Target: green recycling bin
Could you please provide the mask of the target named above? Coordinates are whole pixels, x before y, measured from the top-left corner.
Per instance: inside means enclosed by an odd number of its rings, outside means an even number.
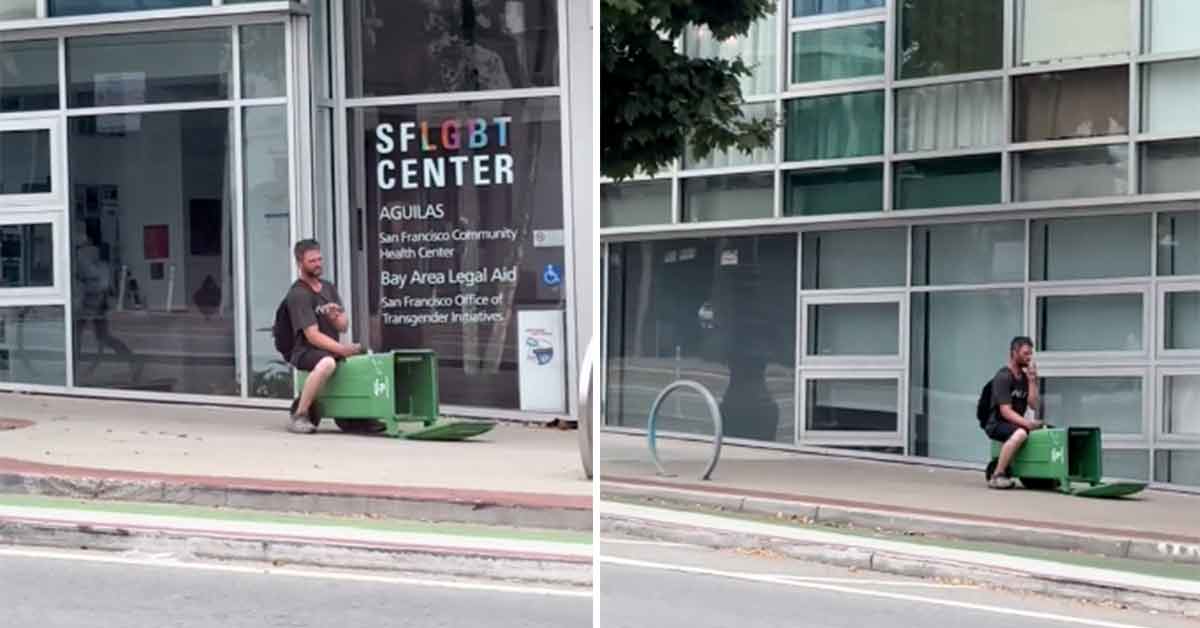
[[[1091,427],[1071,427],[1067,428],[1047,428],[1033,431],[1010,464],[1009,476],[1019,479],[1022,485],[1030,489],[1053,490],[1077,496],[1112,498],[1135,494],[1143,490],[1147,484],[1138,482],[1102,482],[1102,460],[1101,429]],[[987,467],[986,475],[989,480],[998,461],[1002,444],[993,440],[991,451],[992,458]],[[1075,483],[1087,484],[1087,487],[1074,487]]]
[[[387,436],[417,440],[463,440],[486,433],[496,427],[494,422],[453,422],[440,420],[438,396],[437,355],[433,350],[397,350],[350,357],[342,362],[317,399],[309,418],[332,418],[344,432],[377,432],[381,424]],[[296,395],[307,380],[308,372],[297,372]],[[404,424],[420,423],[420,428],[406,431],[400,426]]]

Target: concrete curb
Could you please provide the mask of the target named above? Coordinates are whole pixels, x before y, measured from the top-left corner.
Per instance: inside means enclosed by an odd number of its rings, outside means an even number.
[[[416,487],[333,484],[255,479],[183,476],[44,465],[0,458],[0,494],[35,495],[95,500],[105,500],[237,508],[275,512],[358,516],[367,515],[399,519],[579,531],[590,531],[592,527],[591,497],[444,489],[433,487]]]
[[[789,500],[631,484],[603,481],[601,487],[602,496],[655,502],[686,509],[703,508],[771,517],[797,518],[810,523],[879,530],[901,534],[948,538],[967,541],[1011,544],[1052,550],[1073,551],[1110,557],[1200,565],[1200,543],[1186,539],[1174,540],[1061,529],[1038,525],[1034,522],[991,524],[975,520],[930,516],[885,509],[834,505],[812,501]]]
[[[1022,593],[1030,593],[1102,603],[1114,603],[1146,611],[1168,613],[1190,617],[1200,617],[1200,598],[1149,589],[1142,589],[998,568],[992,566],[895,553],[854,546],[850,540],[845,545],[811,544],[775,537],[679,525],[601,513],[601,534],[619,534],[647,540],[693,545],[718,549],[766,550],[794,559],[909,577],[961,581]]]
[[[0,545],[98,551],[110,553],[129,552],[170,555],[172,559],[184,561],[223,561],[268,564],[276,566],[293,565],[334,569],[378,571],[407,574],[589,588],[592,584],[592,562],[574,557],[504,552],[484,552],[468,548],[409,546],[336,540],[326,542],[307,538],[141,528],[108,524],[83,525],[63,522],[0,520]]]

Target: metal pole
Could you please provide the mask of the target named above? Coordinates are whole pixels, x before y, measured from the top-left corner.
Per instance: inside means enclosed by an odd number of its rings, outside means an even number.
[[[656,430],[657,416],[661,405],[668,395],[676,390],[684,388],[690,389],[699,394],[704,398],[708,406],[714,425],[714,437],[712,454],[708,465],[700,479],[705,481],[710,480],[719,460],[723,437],[723,421],[717,401],[707,388],[697,382],[688,380],[679,380],[665,387],[652,405],[647,424],[648,443],[652,459],[658,470],[659,475],[666,476],[671,475],[666,472],[659,459],[656,446]]]

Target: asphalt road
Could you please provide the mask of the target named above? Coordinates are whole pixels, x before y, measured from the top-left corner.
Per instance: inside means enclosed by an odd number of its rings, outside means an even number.
[[[0,547],[0,628],[205,628],[410,627],[429,628],[474,626],[536,628],[591,626],[592,604],[587,592],[558,592],[467,583],[443,583],[373,576],[365,581],[326,572],[275,570],[268,573],[184,566],[161,566],[154,561],[111,564],[73,556],[48,558],[41,552],[16,554]]]
[[[615,539],[601,543],[600,586],[600,625],[604,628],[730,628],[760,628],[790,626],[813,628],[926,628],[933,626],[969,626],[973,628],[1068,628],[1087,626],[1099,628],[1196,628],[1195,620],[1109,608],[1065,599],[1016,594],[962,585],[904,578],[808,563],[784,558]]]

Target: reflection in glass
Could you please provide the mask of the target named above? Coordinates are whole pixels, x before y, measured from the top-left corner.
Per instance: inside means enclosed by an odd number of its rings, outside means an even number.
[[[58,386],[66,386],[65,315],[63,306],[15,306],[11,307],[0,307],[0,382]]]
[[[806,426],[809,431],[876,432],[892,432],[898,430],[898,382],[893,379],[822,379],[808,381],[806,388]]]
[[[58,87],[58,43],[53,40],[36,40],[30,41],[0,42],[0,86],[0,113],[20,111],[51,110],[59,108]],[[0,9],[1,15],[5,9]]]
[[[679,378],[696,380],[709,389],[719,401],[727,436],[793,444],[795,419],[796,240],[794,234],[750,237],[680,240],[613,244],[609,254],[608,343],[606,425],[644,428],[650,405],[662,388]],[[685,395],[662,406],[659,429],[709,435],[712,430],[703,401],[697,396]]]
[[[882,91],[863,92],[797,99],[786,101],[786,161],[797,161],[841,158],[882,154],[883,149],[884,95]]]
[[[1200,451],[1186,450],[1160,450],[1155,451],[1155,481],[1174,484],[1192,486],[1200,486]]]
[[[54,282],[53,272],[55,252],[52,240],[52,226],[48,223],[21,225],[0,225],[0,295],[4,288],[52,287]]]
[[[893,356],[899,354],[899,305],[894,302],[878,303],[847,303],[808,305],[807,310],[807,342],[806,355],[826,357],[867,356]]]
[[[985,80],[925,86],[896,91],[896,152],[913,152],[995,146],[1004,143],[1003,83],[1000,79]]]
[[[1200,139],[1184,139],[1149,143],[1141,145],[1142,159],[1140,166],[1141,178],[1141,192],[1145,194],[1187,192],[1200,190]]]
[[[1164,430],[1169,434],[1200,435],[1200,374],[1196,375],[1169,375],[1164,380],[1163,405]]]
[[[240,36],[242,87],[242,98],[254,98],[281,97],[286,95],[285,46],[285,33],[283,24],[264,24],[240,27]]]
[[[921,226],[913,227],[913,282],[916,286],[986,284],[1024,281],[1025,269],[1025,228],[1022,222],[1012,221]]]
[[[1124,195],[1129,192],[1128,160],[1128,146],[1122,144],[1036,151],[1014,154],[1015,197],[1017,201],[1030,201],[1101,197]]]
[[[802,83],[882,75],[884,71],[884,23],[872,23],[839,28],[797,31],[792,33],[792,83]]]
[[[774,199],[774,173],[760,173],[688,178],[682,180],[682,189],[684,220],[690,222],[768,218],[773,215]]]
[[[1165,293],[1164,316],[1164,334],[1165,348],[1169,350],[1200,350],[1200,292],[1192,291],[1170,291]]]
[[[52,175],[50,135],[49,130],[20,130],[16,131],[0,131],[0,195],[46,194],[52,192]]]
[[[559,55],[556,0],[411,0],[402,2],[365,0],[346,1],[347,81],[350,97],[362,97],[468,91],[482,91],[555,86],[558,82]]]
[[[757,148],[748,154],[736,148],[715,151],[704,159],[697,159],[690,145],[684,160],[684,169],[701,169],[731,167],[774,163],[775,158],[774,141],[769,146]],[[774,103],[753,103],[742,105],[742,119],[755,121],[768,120],[774,123],[776,119],[776,108]]]
[[[895,208],[899,210],[978,205],[999,203],[1001,199],[1001,162],[999,155],[960,157],[917,161],[895,164]]]
[[[785,197],[784,214],[790,216],[882,211],[882,167],[877,165],[865,165],[809,170],[799,170],[785,171],[784,190]]]
[[[1031,222],[1030,278],[1037,281],[1077,280],[1148,276],[1150,272],[1151,219],[1149,215],[1125,215],[1039,220]]]
[[[49,15],[53,17],[150,10],[156,10],[189,7],[202,7],[211,6],[211,0],[49,0],[48,9]]]
[[[1143,300],[1141,294],[1098,294],[1077,296],[1069,295],[1038,297],[1037,302],[1038,330],[1038,349],[1042,351],[1139,351],[1143,349]]]
[[[601,227],[621,227],[648,224],[664,224],[672,222],[672,193],[670,180],[658,180],[654,181],[626,181],[619,183],[609,183],[601,185],[600,196]]]
[[[913,454],[948,460],[977,461],[987,459],[989,448],[988,440],[981,438],[978,424],[963,417],[973,417],[982,382],[988,381],[1004,363],[1011,338],[1023,332],[1024,297],[1022,289],[1009,290],[927,292],[913,293],[911,302],[910,440]]]
[[[1158,260],[1157,271],[1160,276],[1183,275],[1200,275],[1200,212],[1160,213],[1158,220],[1158,235],[1157,250]]]
[[[1118,377],[1043,377],[1041,383],[1042,411],[1040,416],[1055,427],[1099,427],[1104,434],[1143,434],[1143,381],[1141,377]]]
[[[275,349],[271,333],[275,310],[285,289],[291,282],[290,202],[288,187],[288,152],[286,107],[280,106],[246,108],[244,112],[244,179],[246,247],[246,296],[249,325],[250,396],[290,398],[292,394],[291,370]],[[326,254],[326,271],[331,268],[332,252]],[[333,280],[332,275],[326,274],[326,280]]]
[[[37,8],[39,0],[5,0],[0,6],[0,21],[24,19],[32,19],[37,17]]]
[[[1130,0],[1021,0],[1019,10],[1021,18],[1018,28],[1020,64],[1030,64],[1126,54],[1131,50],[1132,34],[1130,14]]]
[[[1004,0],[906,0],[899,3],[900,15],[898,40],[898,76],[902,79],[917,78],[1000,69],[1002,62]]]
[[[1142,65],[1142,131],[1149,133],[1180,133],[1200,130],[1200,122],[1195,114],[1195,104],[1200,98],[1200,59],[1188,59]]]
[[[751,71],[751,75],[741,77],[740,84],[743,97],[758,96],[775,93],[777,80],[778,30],[775,13],[753,23],[745,35],[718,41],[706,27],[693,27],[684,32],[684,51],[693,58],[712,58],[730,60],[741,59]]]
[[[1113,67],[1023,76],[1014,78],[1014,141],[1020,142],[1053,140],[1126,134],[1129,128],[1128,66]]]
[[[803,290],[829,290],[902,286],[906,284],[907,229],[864,229],[848,231],[811,231],[803,234]]]
[[[206,100],[224,100],[231,97],[232,33],[228,28],[123,34],[67,38],[68,81],[70,85],[69,102],[70,107],[101,107]]]
[[[240,395],[235,356],[231,187],[233,153],[230,136],[230,113],[223,109],[72,118],[69,123],[73,265],[71,294],[74,300],[75,378],[77,386],[215,395]]]
[[[1196,37],[1195,24],[1200,23],[1200,4],[1192,0],[1144,0],[1143,21],[1144,38],[1143,47],[1147,52],[1160,53],[1200,49],[1200,42]]]
[[[1144,449],[1103,449],[1102,454],[1102,466],[1104,478],[1118,478],[1146,482],[1150,481],[1148,465],[1149,451]]]
[[[816,15],[863,10],[883,7],[886,0],[792,0],[793,17],[804,17]]]

